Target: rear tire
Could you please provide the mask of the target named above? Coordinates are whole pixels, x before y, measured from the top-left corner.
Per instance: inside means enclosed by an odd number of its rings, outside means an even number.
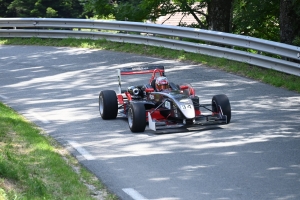
[[[144,132],[146,127],[146,112],[144,104],[136,103],[134,103],[130,105],[128,111],[128,121],[129,127],[132,132]]]
[[[223,112],[223,114],[227,116],[227,124],[230,123],[231,117],[231,106],[229,100],[227,96],[223,94],[219,94],[221,95],[217,95],[213,96],[212,101],[212,112],[219,112],[219,108],[218,105],[220,106]]]
[[[103,119],[107,120],[110,119],[114,119],[117,117],[118,111],[118,103],[117,99],[116,92],[112,90],[103,90],[105,91],[101,91],[99,95],[99,111],[102,118]]]

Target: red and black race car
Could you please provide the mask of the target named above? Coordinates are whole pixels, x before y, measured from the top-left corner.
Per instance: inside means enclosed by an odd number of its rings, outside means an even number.
[[[229,100],[227,96],[223,94],[216,95],[212,97],[211,104],[201,104],[199,101],[199,96],[196,95],[193,87],[189,84],[183,84],[179,85],[172,82],[168,82],[166,78],[164,66],[146,66],[142,67],[135,67],[118,69],[119,94],[118,94],[113,90],[104,90],[99,93],[99,112],[103,120],[115,119],[119,115],[127,117],[130,130],[133,132],[144,132],[147,125],[153,130],[171,128],[176,128],[189,126],[212,124],[229,124],[231,117],[231,108]],[[126,90],[122,90],[122,76],[129,75],[139,75],[142,74],[152,74],[147,84],[128,87]],[[203,109],[210,114],[203,114]]]

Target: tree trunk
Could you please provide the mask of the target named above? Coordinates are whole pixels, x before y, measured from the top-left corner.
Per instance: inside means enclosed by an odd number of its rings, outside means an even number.
[[[208,26],[210,30],[225,32],[231,32],[231,15],[232,11],[233,3],[234,0],[212,0],[208,1]]]
[[[297,20],[297,16],[293,8],[293,1],[291,0],[280,0],[280,18],[279,16],[280,24],[280,40],[282,43],[291,44],[292,44],[293,41],[296,35],[297,23],[295,23],[295,20]]]

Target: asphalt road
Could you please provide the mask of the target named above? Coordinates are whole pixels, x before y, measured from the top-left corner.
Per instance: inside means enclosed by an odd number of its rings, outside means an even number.
[[[26,46],[0,46],[0,100],[13,108],[38,125],[72,152],[84,166],[89,169],[106,184],[108,188],[123,200],[138,199],[178,200],[219,199],[300,199],[300,98],[299,94],[203,66],[124,53],[73,48]],[[100,118],[98,110],[98,96],[100,91],[106,89],[117,89],[116,68],[131,66],[142,66],[146,64],[161,64],[166,66],[168,79],[174,82],[187,82],[193,85],[202,103],[209,103],[213,95],[225,93],[229,98],[232,108],[232,120],[229,125],[204,128],[200,127],[192,130],[177,130],[173,133],[169,131],[156,133],[148,129],[143,133],[134,134],[130,132],[126,120],[120,118],[106,122]],[[148,81],[134,79],[143,83]]]

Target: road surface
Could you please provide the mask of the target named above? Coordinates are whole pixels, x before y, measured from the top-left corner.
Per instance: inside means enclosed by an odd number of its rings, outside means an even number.
[[[0,100],[13,108],[35,123],[72,152],[78,160],[106,184],[108,188],[123,200],[142,199],[176,200],[215,199],[300,199],[300,95],[296,93],[204,66],[136,55],[132,54],[98,50],[58,47],[20,46],[0,46]],[[101,90],[110,89],[117,90],[116,68],[141,65],[158,64],[166,66],[166,76],[174,83],[184,82],[191,83],[200,97],[200,103],[210,103],[212,96],[218,94],[226,94],[230,99],[232,110],[232,119],[229,125],[204,128],[160,132],[156,133],[148,129],[143,133],[131,133],[125,119],[120,118],[107,121],[101,119],[98,110],[98,95]],[[144,84],[144,80],[135,80]]]

